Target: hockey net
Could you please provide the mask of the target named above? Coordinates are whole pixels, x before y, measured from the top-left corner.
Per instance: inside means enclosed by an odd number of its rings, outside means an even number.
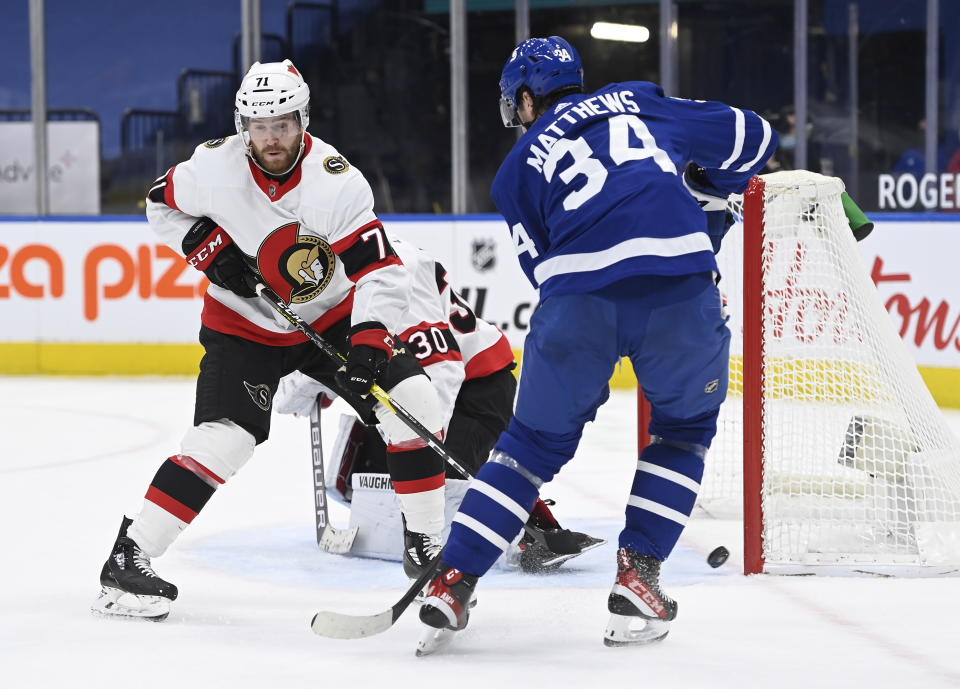
[[[803,171],[777,173],[755,179],[744,197],[731,197],[728,207],[737,220],[725,239],[720,255],[721,291],[727,303],[732,334],[729,394],[719,417],[718,434],[709,453],[698,504],[700,512],[722,518],[744,516],[745,572],[859,571],[896,574],[940,574],[960,572],[960,443],[950,432],[884,308],[858,252],[841,203],[842,181]]]

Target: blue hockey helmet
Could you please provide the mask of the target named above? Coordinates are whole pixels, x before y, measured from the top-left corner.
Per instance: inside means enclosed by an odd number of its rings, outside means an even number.
[[[517,113],[518,93],[521,87],[527,86],[536,97],[541,97],[566,86],[583,86],[583,72],[581,59],[575,48],[566,40],[558,36],[526,39],[515,48],[503,69],[500,81],[501,96],[500,108],[505,128],[522,126]]]

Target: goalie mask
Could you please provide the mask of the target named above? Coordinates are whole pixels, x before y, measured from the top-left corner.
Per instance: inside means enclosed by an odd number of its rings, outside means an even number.
[[[235,98],[235,127],[246,148],[247,155],[266,173],[276,175],[286,174],[296,165],[303,153],[305,132],[309,122],[309,88],[292,62],[287,59],[282,62],[266,63],[254,63],[244,77]],[[283,171],[267,170],[254,154],[251,142],[251,123],[268,124],[276,128],[289,119],[282,116],[292,114],[294,119],[291,125],[299,128],[299,151],[288,168]]]

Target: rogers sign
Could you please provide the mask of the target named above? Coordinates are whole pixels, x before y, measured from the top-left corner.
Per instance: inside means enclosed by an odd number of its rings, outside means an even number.
[[[952,211],[960,209],[960,173],[945,173],[939,174],[927,173],[918,178],[912,174],[879,174],[878,179],[878,202],[880,210],[938,210]]]

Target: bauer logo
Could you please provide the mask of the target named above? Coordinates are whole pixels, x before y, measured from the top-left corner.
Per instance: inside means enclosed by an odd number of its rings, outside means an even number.
[[[245,388],[256,406],[265,411],[269,411],[271,404],[271,390],[266,384],[252,385],[246,381],[243,381]]]

